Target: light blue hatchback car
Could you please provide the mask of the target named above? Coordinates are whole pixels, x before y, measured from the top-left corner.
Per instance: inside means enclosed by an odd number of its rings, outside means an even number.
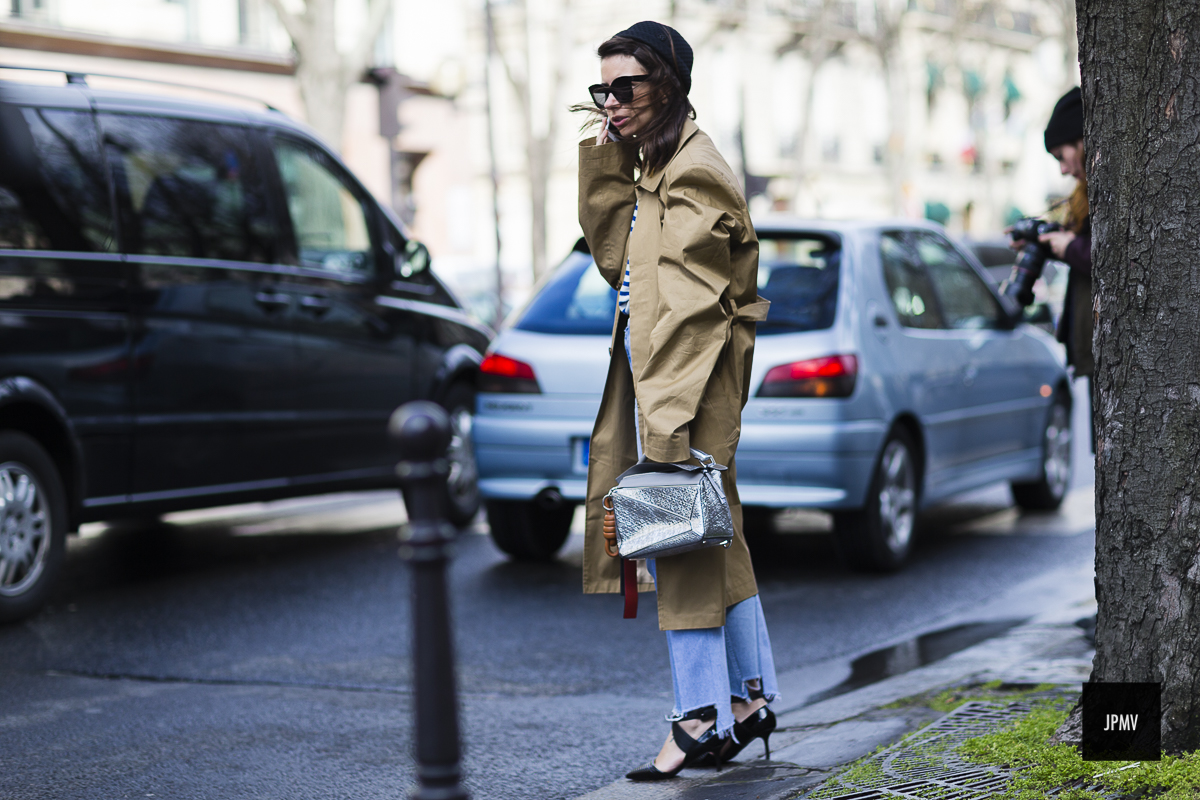
[[[1070,390],[1061,347],[1044,331],[1016,320],[984,278],[976,259],[949,239],[938,225],[911,222],[839,223],[770,218],[756,225],[760,241],[759,292],[772,303],[768,319],[758,325],[749,403],[744,409],[736,479],[748,526],[761,525],[772,508],[805,507],[832,511],[838,549],[856,567],[879,570],[898,569],[908,553],[918,508],[993,482],[1010,481],[1016,502],[1027,509],[1052,510],[1062,502],[1071,480]],[[603,280],[581,242],[493,341],[481,369],[473,437],[491,531],[498,547],[517,559],[553,558],[568,534],[574,507],[584,500],[589,437],[605,379],[616,294]]]

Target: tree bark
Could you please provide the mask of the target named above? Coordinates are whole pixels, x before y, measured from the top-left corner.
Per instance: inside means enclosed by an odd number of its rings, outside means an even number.
[[[1120,682],[1150,681],[1162,683],[1162,744],[1168,753],[1200,748],[1200,470],[1196,469],[1200,445],[1200,215],[1196,205],[1200,171],[1200,12],[1194,0],[1078,0],[1078,18],[1085,117],[1085,146],[1094,242],[1096,485],[1097,518],[1096,587],[1099,606],[1093,680]]]

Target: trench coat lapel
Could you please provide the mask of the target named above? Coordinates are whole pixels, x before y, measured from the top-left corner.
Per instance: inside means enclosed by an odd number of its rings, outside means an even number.
[[[630,326],[636,326],[635,320],[644,321],[653,320],[657,314],[658,280],[657,256],[660,252],[663,214],[666,200],[662,195],[662,183],[666,167],[653,173],[641,175],[635,187],[637,194],[637,218],[629,239],[627,253],[630,265],[631,283],[639,283],[640,290],[630,294]],[[632,375],[640,376],[649,356],[649,337],[644,335],[631,338]],[[674,157],[700,129],[691,119],[686,119]],[[614,339],[614,347],[624,347]],[[647,429],[643,422],[641,430]]]

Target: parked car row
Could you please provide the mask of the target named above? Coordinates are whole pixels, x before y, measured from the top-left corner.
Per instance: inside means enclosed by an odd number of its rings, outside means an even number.
[[[1070,481],[1070,390],[1061,349],[1046,332],[1023,322],[1007,309],[972,254],[951,242],[937,225],[917,223],[837,223],[774,219],[760,221],[759,293],[773,303],[767,320],[759,324],[751,383],[752,397],[744,411],[737,460],[738,490],[747,518],[759,522],[775,507],[808,507],[832,511],[838,546],[852,564],[878,570],[897,569],[909,553],[915,515],[920,507],[996,481],[1010,481],[1017,504],[1030,509],[1056,509]],[[616,292],[601,279],[582,241],[493,342],[482,365],[474,433],[481,488],[495,544],[517,559],[551,558],[567,537],[574,507],[585,499],[588,444],[607,370]]]
[[[145,95],[93,90],[76,75],[63,86],[0,84],[0,622],[27,614],[46,600],[62,567],[65,534],[87,521],[160,514],[171,510],[394,484],[395,454],[389,449],[385,422],[396,407],[409,399],[435,399],[449,409],[455,424],[448,508],[459,523],[472,519],[480,505],[470,435],[476,373],[491,332],[470,320],[429,267],[429,255],[316,138],[283,115]]]

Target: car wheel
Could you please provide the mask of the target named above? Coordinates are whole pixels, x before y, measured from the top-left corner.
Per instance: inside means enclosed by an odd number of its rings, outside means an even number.
[[[17,432],[1,432],[0,437],[0,622],[12,621],[30,615],[44,604],[61,571],[64,557],[67,516],[65,493],[57,468],[47,452],[32,438]]]
[[[508,501],[490,500],[485,503],[492,538],[499,549],[515,559],[525,561],[547,561],[552,559],[562,546],[569,534],[575,508],[574,504],[564,503],[554,508],[546,508],[533,501]]]
[[[859,511],[834,513],[834,531],[839,551],[852,567],[873,571],[895,571],[906,560],[911,546],[917,509],[919,478],[915,449],[910,436],[903,429],[896,429],[888,439],[876,466],[865,508]]]
[[[1011,484],[1012,494],[1017,505],[1026,510],[1043,511],[1053,511],[1060,507],[1069,489],[1072,467],[1072,437],[1070,407],[1068,401],[1060,393],[1051,407],[1043,436],[1042,474],[1039,480],[1032,482]]]
[[[448,519],[459,528],[469,525],[479,511],[481,500],[478,484],[478,472],[471,435],[475,406],[475,390],[465,383],[457,383],[450,389],[443,404],[450,418],[451,428],[451,439],[447,452],[449,471],[446,487],[446,506]]]

